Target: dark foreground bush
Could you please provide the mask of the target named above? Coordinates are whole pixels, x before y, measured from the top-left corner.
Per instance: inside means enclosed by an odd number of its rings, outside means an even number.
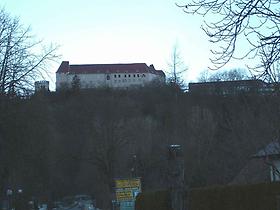
[[[246,185],[223,186],[192,189],[189,194],[190,196],[188,208],[190,210],[277,210],[277,207],[280,203],[280,183],[262,183],[264,184]],[[170,197],[168,191],[160,191],[156,192],[149,192],[140,194],[137,198],[136,203],[136,210],[171,210],[171,206]]]
[[[169,191],[159,191],[157,192],[148,192],[142,193],[137,196],[136,203],[136,210],[171,210]]]
[[[272,183],[270,184],[263,184],[249,185],[235,186],[213,187],[209,188],[193,189],[190,194],[190,209],[193,210],[277,210],[277,196],[280,195],[280,183]]]

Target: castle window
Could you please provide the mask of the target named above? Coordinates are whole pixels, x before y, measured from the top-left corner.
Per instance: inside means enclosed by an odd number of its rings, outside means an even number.
[[[109,80],[110,80],[110,75],[107,75],[106,79]]]
[[[118,75],[119,79],[121,76],[122,75]]]
[[[125,73],[124,77],[128,76],[126,75]]]
[[[117,76],[118,75],[114,75],[115,79]]]
[[[139,77],[139,74],[137,74],[137,77]]]
[[[132,76],[135,77],[135,74]]]
[[[143,74],[142,77],[145,77],[145,74]]]
[[[132,76],[130,75],[129,73],[128,77]]]

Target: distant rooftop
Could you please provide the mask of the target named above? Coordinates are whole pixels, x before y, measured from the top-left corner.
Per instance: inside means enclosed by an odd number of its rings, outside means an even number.
[[[153,65],[148,66],[146,63],[137,63],[117,64],[91,64],[69,65],[69,61],[63,61],[58,69],[56,73],[62,73],[77,74],[81,74],[108,73],[151,73],[160,75],[165,76],[164,72],[161,70],[156,70]]]
[[[254,157],[262,157],[271,156],[280,155],[280,145],[278,141],[274,141],[270,143],[263,149],[262,149],[256,153],[256,154],[252,156]]]
[[[195,85],[208,85],[225,84],[232,84],[236,85],[243,84],[247,84],[245,85],[249,84],[249,83],[262,85],[267,84],[267,83],[259,79],[252,79],[248,80],[236,80],[222,81],[224,80],[218,81],[214,81],[200,82],[196,82],[190,83],[188,84]]]

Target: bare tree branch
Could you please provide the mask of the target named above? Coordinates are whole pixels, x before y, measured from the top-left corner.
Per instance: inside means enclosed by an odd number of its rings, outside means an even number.
[[[274,81],[275,75],[271,75],[272,73],[271,68],[279,68],[278,64],[280,57],[279,53],[280,47],[280,9],[280,0],[190,0],[190,2],[184,5],[176,5],[189,14],[196,14],[201,15],[206,19],[202,27],[202,28],[210,39],[210,41],[217,47],[211,50],[213,56],[211,59],[213,66],[209,69],[218,69],[226,65],[231,59],[240,59],[249,58],[258,61],[259,65],[249,65],[250,69],[255,71],[258,76],[264,79],[270,78],[269,80]],[[247,45],[243,43],[239,45],[241,40],[243,41],[247,41]]]
[[[29,27],[24,27],[20,22],[18,18],[12,18],[3,8],[0,12],[0,83],[0,94],[24,94],[28,90],[33,88],[34,80],[42,78],[42,75],[47,75],[50,62],[55,61],[59,57],[56,53],[58,46],[48,45],[50,46],[44,46],[42,41],[38,40],[32,35]]]

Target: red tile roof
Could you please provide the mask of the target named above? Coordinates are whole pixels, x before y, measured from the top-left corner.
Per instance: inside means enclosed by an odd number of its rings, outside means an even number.
[[[163,76],[165,76],[164,72],[160,70],[156,70],[153,65],[147,66],[147,64],[145,63],[140,63],[120,64],[91,64],[73,65],[69,65],[69,61],[63,61],[58,69],[56,73],[61,73],[78,74],[99,73],[151,73]]]

